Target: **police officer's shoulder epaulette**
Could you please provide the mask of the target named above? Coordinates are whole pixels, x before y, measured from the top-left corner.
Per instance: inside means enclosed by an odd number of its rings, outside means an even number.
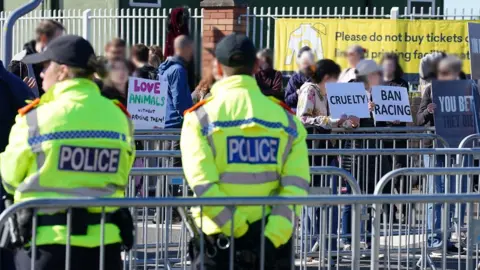
[[[269,96],[269,99],[273,101],[275,103],[279,105],[287,111],[292,114],[295,115],[295,112],[285,103],[275,98],[276,97]]]
[[[196,110],[207,103],[213,99],[213,97],[208,97],[210,98],[204,99],[198,102],[190,108],[184,111],[184,115],[185,115]]]
[[[22,116],[26,115],[29,112],[33,109],[37,107],[40,103],[40,99],[38,98],[37,98],[27,105],[23,107],[18,110],[18,114],[20,114]]]
[[[127,109],[120,101],[116,100],[113,101],[116,106],[120,108],[123,113],[128,117],[130,118],[131,116]]]

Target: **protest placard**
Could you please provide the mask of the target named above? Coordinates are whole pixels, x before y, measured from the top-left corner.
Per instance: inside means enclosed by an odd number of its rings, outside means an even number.
[[[478,112],[476,108],[473,94],[475,94],[475,99],[478,100],[478,93],[472,93],[473,81],[467,80],[458,80],[454,81],[434,81],[432,87],[433,103],[437,106],[434,112],[435,129],[437,134],[444,138],[448,142],[450,147],[457,147],[463,138],[469,135],[476,133],[478,126]]]
[[[412,118],[410,105],[408,93],[407,89],[403,87],[387,86],[373,86],[372,89],[372,99],[375,104],[374,115],[375,121],[383,121],[392,122],[396,121],[405,122],[412,122]]]
[[[343,115],[353,115],[359,118],[370,118],[370,113],[368,109],[368,98],[365,91],[364,84],[360,83],[327,83],[326,85],[329,108],[330,112],[330,116],[333,118],[339,118]]]
[[[160,90],[160,83],[159,81],[130,77],[128,85],[128,95],[127,108],[130,113],[136,129],[143,129],[164,128],[165,124],[166,106],[167,93],[162,93]]]
[[[468,26],[469,35],[470,55],[471,71],[472,79],[480,81],[480,23],[469,23]]]

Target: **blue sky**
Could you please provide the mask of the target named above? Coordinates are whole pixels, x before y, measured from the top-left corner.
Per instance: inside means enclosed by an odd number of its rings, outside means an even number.
[[[472,8],[474,8],[476,14],[480,13],[480,0],[445,0],[445,7],[448,8],[448,13],[453,14],[453,9],[456,8],[457,10],[457,14],[460,14],[462,8],[465,8],[465,13],[470,14],[471,7]]]

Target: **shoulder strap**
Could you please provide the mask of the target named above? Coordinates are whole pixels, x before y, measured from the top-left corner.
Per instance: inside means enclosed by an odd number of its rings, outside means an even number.
[[[113,101],[116,106],[120,108],[125,115],[129,118],[131,118],[131,116],[127,109],[120,101],[116,100]]]
[[[289,113],[293,115],[295,115],[295,111],[294,113],[293,110],[285,103],[275,98],[276,97],[269,96],[268,98],[274,102],[275,103],[279,105],[283,108]]]
[[[34,100],[29,104],[18,110],[18,113],[23,116],[27,114],[30,111],[38,106],[40,102],[40,99],[38,98]]]
[[[198,102],[190,108],[184,111],[184,115],[185,115],[192,112],[196,111],[196,110],[204,105],[210,101],[213,97],[209,97],[209,98],[204,99]]]

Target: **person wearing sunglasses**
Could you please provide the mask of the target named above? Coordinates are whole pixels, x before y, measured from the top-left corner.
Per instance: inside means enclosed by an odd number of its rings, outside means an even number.
[[[366,50],[362,47],[359,45],[353,45],[347,49],[347,55],[346,55],[349,67],[343,71],[340,75],[338,82],[342,82],[345,83],[350,82],[356,79],[356,72],[355,74],[356,67],[359,63],[359,62],[365,58],[365,56]]]

